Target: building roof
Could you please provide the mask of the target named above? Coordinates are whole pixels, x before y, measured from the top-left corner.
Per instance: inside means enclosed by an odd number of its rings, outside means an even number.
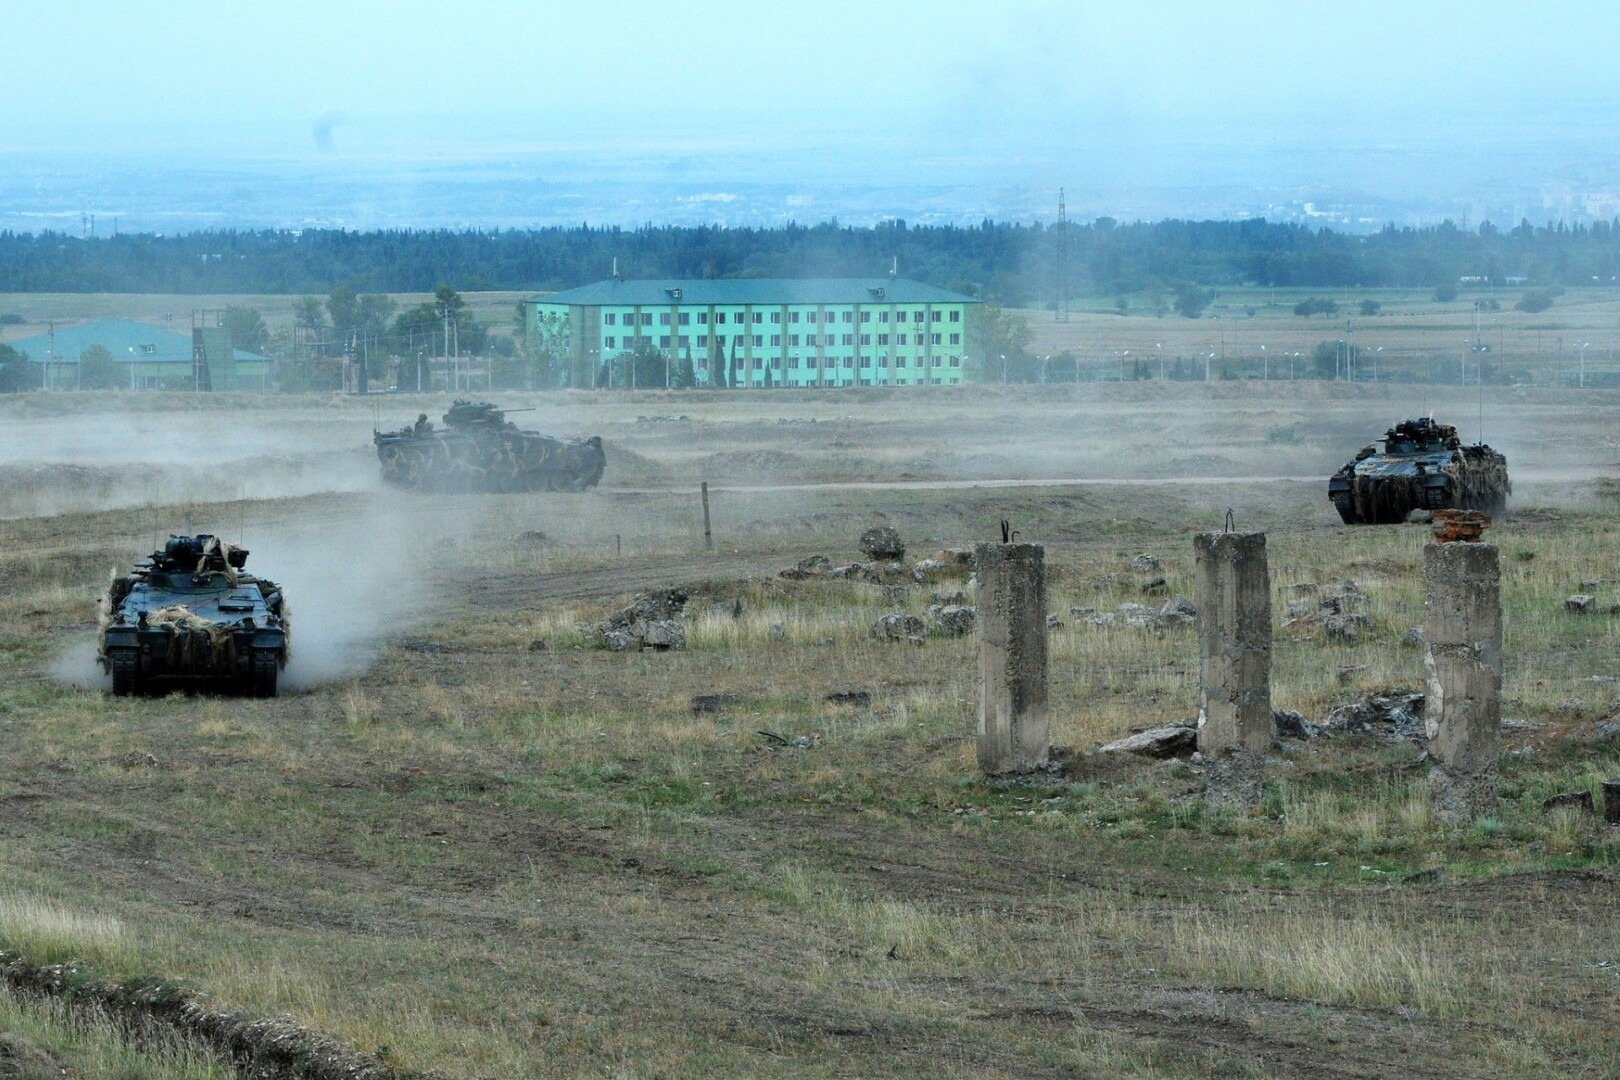
[[[150,363],[192,363],[193,344],[190,333],[180,333],[128,320],[101,320],[75,325],[58,327],[54,333],[55,362],[77,363],[83,351],[93,345],[99,345],[106,349],[114,361]],[[10,346],[36,363],[50,362],[53,347],[53,336],[46,334],[9,342]],[[243,362],[266,361],[265,356],[233,348],[234,361]]]
[[[664,306],[676,303],[695,305],[791,304],[954,303],[978,303],[975,298],[906,279],[883,277],[873,278],[604,280],[560,292],[532,297],[537,302],[585,306],[608,306],[625,305]]]

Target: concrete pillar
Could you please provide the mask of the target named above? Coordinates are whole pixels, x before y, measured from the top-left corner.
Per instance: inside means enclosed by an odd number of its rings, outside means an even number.
[[[1448,823],[1465,822],[1493,813],[1497,803],[1497,765],[1500,748],[1502,645],[1499,555],[1495,545],[1475,542],[1427,544],[1424,550],[1426,601],[1425,639],[1428,686],[1425,706],[1432,804],[1437,819]]]
[[[1200,726],[1197,743],[1206,763],[1206,800],[1212,804],[1251,807],[1260,803],[1264,760],[1273,736],[1269,680],[1272,644],[1271,603],[1265,533],[1209,533],[1194,538],[1197,616],[1200,645]]]
[[[1047,764],[1051,739],[1047,698],[1047,609],[1043,547],[1037,544],[981,544],[975,549],[978,579],[977,614],[980,693],[977,752],[979,766],[988,776],[1028,772]]]

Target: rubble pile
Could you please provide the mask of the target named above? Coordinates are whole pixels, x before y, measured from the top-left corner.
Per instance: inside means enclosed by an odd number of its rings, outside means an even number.
[[[676,650],[685,648],[685,611],[688,595],[685,589],[671,588],[637,596],[629,605],[611,615],[595,628],[600,647],[614,651],[626,651],[635,649]]]
[[[1369,599],[1354,579],[1346,579],[1325,588],[1315,583],[1304,583],[1285,587],[1281,590],[1285,599],[1283,628],[1301,628],[1320,633],[1326,641],[1350,644],[1358,642],[1374,628],[1372,618],[1365,610]]]

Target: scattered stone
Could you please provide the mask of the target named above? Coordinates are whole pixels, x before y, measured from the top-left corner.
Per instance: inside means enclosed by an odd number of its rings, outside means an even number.
[[[774,623],[769,628],[768,635],[770,640],[775,640],[779,641],[785,639],[785,625],[781,623]]]
[[[866,691],[836,691],[825,696],[824,700],[829,704],[859,708],[868,708],[871,703],[871,694]]]
[[[903,613],[890,613],[879,617],[871,626],[870,631],[871,636],[880,640],[893,641],[905,641],[915,644],[923,644],[926,634],[926,627],[922,620],[916,616]]]
[[[1423,718],[1425,698],[1424,693],[1397,693],[1374,694],[1355,702],[1337,707],[1329,712],[1323,725],[1327,730],[1351,733],[1373,733],[1393,742],[1404,741],[1427,742],[1427,734]]]
[[[1512,733],[1523,733],[1539,731],[1544,728],[1545,724],[1518,718],[1503,718],[1500,727],[1501,731]]]
[[[954,568],[942,562],[931,559],[923,559],[914,564],[910,572],[912,579],[919,584],[923,584],[940,579],[956,572]]]
[[[1324,617],[1321,624],[1325,639],[1330,642],[1353,644],[1359,642],[1364,634],[1372,629],[1372,620],[1370,616],[1359,613],[1331,614]]]
[[[1581,697],[1568,697],[1560,700],[1554,708],[1558,713],[1577,718],[1581,717],[1587,710],[1587,703]]]
[[[953,569],[958,573],[970,573],[976,569],[976,560],[972,550],[964,548],[946,548],[934,554],[931,559]]]
[[[1140,586],[1141,592],[1151,595],[1161,595],[1169,593],[1167,579],[1161,575],[1144,581]]]
[[[543,638],[539,638],[531,641],[528,647],[529,651],[536,652],[541,652],[548,651],[549,647],[547,640]]]
[[[861,534],[859,545],[860,550],[870,558],[877,560],[898,560],[904,557],[906,547],[897,530],[887,525],[871,527]]]
[[[1304,740],[1330,736],[1325,729],[1312,723],[1302,714],[1296,711],[1272,708],[1272,716],[1274,729],[1278,738],[1288,738]]]
[[[145,767],[149,768],[156,767],[159,763],[157,758],[149,753],[137,751],[131,751],[119,757],[119,763],[122,768],[129,769]]]
[[[1433,520],[1433,514],[1431,510],[1420,508],[1411,510],[1407,514],[1405,520],[1406,524],[1430,524]]]
[[[1613,719],[1599,726],[1595,733],[1597,740],[1604,741],[1620,742],[1620,719]]]
[[[1069,609],[1069,614],[1071,618],[1085,618],[1094,615],[1096,611],[1095,607],[1091,606],[1071,606]]]
[[[819,734],[793,736],[789,741],[789,745],[795,748],[804,749],[809,749],[820,745],[821,739]]]
[[[1620,603],[1610,604],[1606,611],[1606,613],[1612,616],[1615,615],[1620,615]]]
[[[1401,647],[1421,649],[1426,648],[1426,642],[1421,627],[1412,627],[1407,630],[1401,641]]]
[[[1130,570],[1139,573],[1160,573],[1163,569],[1162,561],[1154,555],[1146,553],[1139,553],[1130,560]]]
[[[893,606],[905,605],[909,598],[909,587],[903,584],[895,584],[891,585],[882,585],[884,603]]]
[[[976,608],[963,605],[947,605],[939,608],[935,617],[935,627],[942,633],[949,636],[965,636],[973,632],[976,622]]]
[[[1158,610],[1157,617],[1161,624],[1173,624],[1190,625],[1196,622],[1197,608],[1192,602],[1179,595],[1174,595]]]
[[[1336,678],[1340,685],[1350,685],[1358,675],[1368,670],[1370,665],[1363,664],[1361,665],[1351,665],[1338,668],[1336,672]]]
[[[673,588],[640,595],[624,608],[608,617],[597,629],[601,646],[613,651],[650,647],[661,651],[684,648],[685,633],[682,621],[688,597],[685,589]]]
[[[1320,586],[1316,583],[1299,583],[1280,587],[1279,592],[1285,595],[1291,595],[1299,597],[1316,596],[1320,590]]]
[[[1143,731],[1109,743],[1099,748],[1098,753],[1128,753],[1160,759],[1190,755],[1197,749],[1197,729],[1195,720],[1183,720],[1167,726]]]
[[[734,693],[720,693],[696,695],[691,700],[691,711],[694,716],[717,714],[740,703],[740,699]]]
[[[1564,602],[1565,610],[1573,613],[1584,614],[1591,612],[1596,604],[1596,597],[1589,594],[1575,594],[1566,598]]]
[[[1314,605],[1308,601],[1292,601],[1285,604],[1284,615],[1286,622],[1290,622],[1310,616]]]
[[[19,1034],[0,1030],[0,1080],[42,1080],[47,1077],[64,1077],[78,1074],[76,1070],[71,1072],[47,1051]]]
[[[1061,620],[1057,614],[1048,614],[1046,620],[1047,627],[1051,630],[1059,629],[1063,629],[1065,625]]]
[[[1604,583],[1603,579],[1582,580],[1578,585],[1582,593],[1596,593]]]
[[[685,645],[685,627],[679,620],[655,620],[647,624],[642,636],[642,642],[645,647],[658,651],[683,650]]]
[[[875,584],[882,584],[882,575],[874,564],[855,562],[850,564],[831,568],[826,571],[826,577],[838,579],[864,581]]]
[[[967,601],[967,596],[962,590],[950,592],[938,591],[931,592],[930,603],[941,607],[956,605],[965,605]]]
[[[527,530],[513,535],[510,539],[512,543],[519,546],[536,547],[551,545],[552,541],[546,534],[538,530]]]
[[[1588,813],[1595,813],[1595,807],[1592,795],[1589,790],[1582,790],[1563,793],[1555,795],[1543,800],[1542,809],[1544,813],[1563,807],[1572,807]]]
[[[779,576],[789,580],[804,580],[825,575],[830,567],[830,562],[825,556],[813,555],[799,561],[794,567],[780,572]]]
[[[715,618],[729,618],[734,620],[742,618],[744,610],[743,600],[739,597],[711,604],[710,609],[711,616]]]
[[[1413,884],[1423,884],[1436,883],[1444,879],[1445,871],[1441,866],[1413,872],[1399,879],[1404,883]]]

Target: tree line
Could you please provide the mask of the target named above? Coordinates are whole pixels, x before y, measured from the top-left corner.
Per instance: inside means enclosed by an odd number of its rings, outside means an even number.
[[[431,291],[449,281],[462,290],[551,291],[608,277],[616,259],[623,276],[641,278],[880,277],[897,258],[902,276],[1015,307],[1052,306],[1062,297],[1114,297],[1126,307],[1143,303],[1196,318],[1211,288],[1249,285],[1305,288],[1454,286],[1460,278],[1540,287],[1615,282],[1620,275],[1620,221],[1570,226],[1558,223],[1465,229],[1451,223],[1357,235],[1265,221],[1170,221],[1124,224],[1105,217],[1086,224],[1023,224],[985,220],[974,226],[916,225],[896,220],[870,226],[824,225],[759,228],[648,226],[634,228],[580,226],[517,230],[218,230],[170,236],[131,234],[97,238],[0,231],[0,293],[65,292],[326,295],[339,286],[370,295]]]

